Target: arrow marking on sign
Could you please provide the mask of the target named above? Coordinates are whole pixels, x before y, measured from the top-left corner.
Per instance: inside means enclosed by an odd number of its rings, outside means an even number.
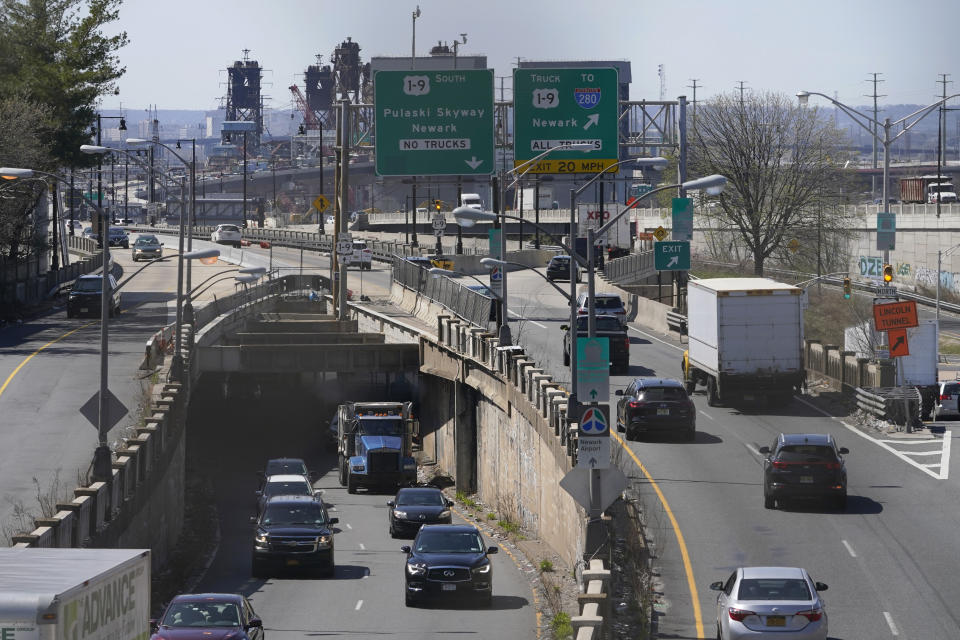
[[[472,169],[475,170],[483,163],[483,159],[477,159],[475,155],[469,160],[465,160],[466,164]]]
[[[677,256],[672,256],[667,264],[667,267],[670,267],[674,265],[679,263],[679,257]]]
[[[897,340],[891,348],[891,351],[897,351],[899,346],[904,343],[904,337],[902,336],[898,336]]]
[[[585,130],[589,129],[592,125],[597,125],[599,120],[600,114],[592,114],[588,116],[587,121],[583,128]]]
[[[596,467],[597,461],[598,460],[594,457],[591,457],[589,460],[589,464],[591,468]]]

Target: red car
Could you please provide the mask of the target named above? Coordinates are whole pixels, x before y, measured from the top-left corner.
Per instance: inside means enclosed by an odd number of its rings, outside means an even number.
[[[160,619],[151,621],[152,633],[150,640],[264,640],[263,622],[256,613],[247,598],[240,594],[224,593],[206,593],[202,594],[180,594],[171,601]]]

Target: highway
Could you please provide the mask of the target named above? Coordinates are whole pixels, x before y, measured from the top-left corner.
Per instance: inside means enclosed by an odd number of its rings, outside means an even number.
[[[750,565],[801,565],[831,587],[825,594],[833,638],[960,638],[960,620],[952,604],[960,597],[959,564],[943,546],[955,539],[960,521],[955,509],[944,507],[958,500],[957,471],[949,456],[954,427],[946,422],[945,438],[894,439],[885,443],[822,413],[807,399],[798,397],[783,411],[759,407],[741,409],[708,407],[702,389],[693,396],[698,409],[697,440],[691,444],[667,440],[621,443],[619,463],[641,493],[664,587],[659,619],[660,638],[715,637],[715,598],[707,585],[727,578],[735,567]],[[766,510],[763,506],[760,446],[770,445],[779,432],[828,432],[852,452],[847,457],[850,496],[847,510],[841,513],[812,504],[784,510]],[[566,302],[536,274],[524,271],[510,273],[511,308],[521,317],[513,321],[514,335],[546,370],[562,382],[570,379],[563,367],[559,325],[567,321]],[[631,326],[631,375],[611,377],[611,393],[641,374],[679,378],[683,346],[671,338]]]

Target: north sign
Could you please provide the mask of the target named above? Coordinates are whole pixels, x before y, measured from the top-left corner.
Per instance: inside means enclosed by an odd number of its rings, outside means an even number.
[[[374,77],[374,108],[375,114],[376,174],[383,176],[452,175],[490,175],[494,169],[494,89],[493,70],[461,70],[425,71],[378,71]]]
[[[567,143],[585,143],[592,146],[584,150],[559,150],[540,160],[530,169],[529,173],[597,173],[611,168],[619,161],[618,126],[619,122],[618,73],[615,68],[571,68],[555,69],[533,68],[515,68],[514,73],[514,167],[526,165],[529,161],[548,150]]]

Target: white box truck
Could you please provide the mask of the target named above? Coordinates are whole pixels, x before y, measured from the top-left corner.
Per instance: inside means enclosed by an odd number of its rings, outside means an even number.
[[[151,562],[149,550],[124,549],[22,548],[0,548],[0,638],[7,640],[144,640],[150,636],[150,574]]]
[[[464,206],[482,210],[483,208],[483,202],[479,194],[475,193],[461,193],[461,197],[460,206]]]
[[[695,390],[697,384],[706,385],[709,406],[757,400],[780,406],[789,403],[794,392],[802,389],[804,378],[803,347],[803,289],[764,278],[718,278],[688,281],[688,351],[684,359],[685,382],[689,393]]]

